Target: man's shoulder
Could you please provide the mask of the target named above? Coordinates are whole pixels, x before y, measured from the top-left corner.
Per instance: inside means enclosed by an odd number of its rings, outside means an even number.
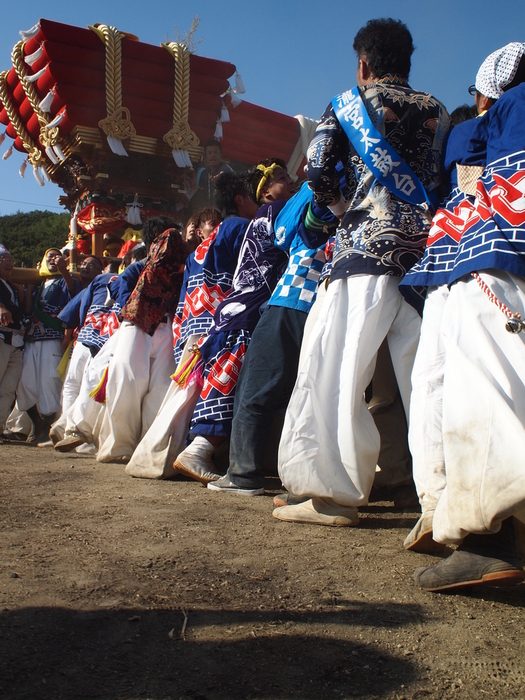
[[[374,111],[382,115],[387,122],[398,122],[409,114],[423,119],[436,118],[448,122],[449,118],[445,106],[430,93],[417,90],[407,85],[384,83],[378,82],[358,88],[360,96],[367,106],[367,110],[370,114]],[[334,101],[340,97],[336,96],[327,107],[321,119],[323,128],[340,128],[334,107]]]
[[[57,293],[69,294],[68,284],[62,275],[54,277],[45,279],[44,281],[44,285],[52,288],[53,294],[57,289]],[[80,283],[76,277],[73,278],[75,290],[75,294],[78,294],[81,290]]]
[[[94,278],[88,287],[92,289],[96,289],[99,287],[107,285],[112,279],[118,276],[113,273],[101,273]]]
[[[141,261],[136,261],[130,264],[119,276],[120,280],[131,278],[139,275],[145,265],[145,260],[139,260]]]
[[[485,122],[490,125],[492,123],[505,123],[511,117],[518,120],[520,124],[523,122],[522,115],[525,108],[525,82],[505,92],[485,114],[477,120],[481,123]]]
[[[276,200],[276,201],[268,203],[263,204],[258,210],[251,223],[251,228],[255,227],[259,221],[264,220],[273,221],[284,207],[288,200]]]
[[[365,94],[367,98],[372,98],[375,96],[380,96],[383,102],[391,103],[393,111],[414,108],[422,112],[425,110],[446,110],[443,104],[430,93],[417,90],[407,85],[400,85],[381,83],[376,83],[365,90]]]
[[[250,222],[248,219],[236,216],[229,216],[221,222],[217,235],[217,239],[218,239],[227,235],[238,232],[240,230],[245,230],[248,226]]]
[[[20,301],[18,298],[17,292],[9,282],[8,280],[2,279],[0,277],[0,302],[9,308],[14,308],[12,307],[20,308]]]

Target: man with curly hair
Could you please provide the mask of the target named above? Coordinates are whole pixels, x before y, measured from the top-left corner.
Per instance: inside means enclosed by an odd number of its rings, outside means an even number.
[[[410,375],[419,336],[420,318],[415,309],[405,301],[398,289],[399,280],[423,254],[437,191],[441,183],[442,151],[450,120],[444,107],[432,95],[412,89],[408,83],[413,45],[411,34],[403,23],[390,19],[371,20],[357,33],[353,45],[358,58],[357,87],[334,98],[322,116],[308,152],[308,178],[317,204],[327,204],[342,221],[336,238],[330,282],[320,316],[310,339],[308,355],[301,367],[287,413],[280,447],[279,470],[284,486],[295,495],[309,497],[304,503],[276,508],[273,515],[281,520],[337,526],[358,525],[357,506],[366,505],[372,485],[380,447],[379,434],[363,397],[374,371],[378,350],[386,337],[406,415],[410,396]],[[349,195],[347,199],[341,196],[337,163],[343,163]]]

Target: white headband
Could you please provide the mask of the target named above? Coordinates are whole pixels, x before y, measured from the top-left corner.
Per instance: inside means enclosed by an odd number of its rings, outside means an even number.
[[[496,100],[503,94],[505,87],[511,83],[515,76],[521,59],[525,53],[525,44],[520,42],[512,42],[507,45],[491,53],[483,62],[477,74],[476,78],[475,87],[477,91],[486,97]]]

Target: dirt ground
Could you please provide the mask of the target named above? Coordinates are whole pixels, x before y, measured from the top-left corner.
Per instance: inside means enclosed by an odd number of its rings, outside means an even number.
[[[191,481],[157,482],[128,478],[122,465],[101,465],[91,458],[24,446],[2,445],[1,449],[2,511],[0,611],[0,697],[4,700],[77,699],[160,700],[232,698],[269,699],[382,698],[417,699],[525,698],[523,614],[525,585],[504,589],[474,589],[462,595],[427,594],[418,589],[411,578],[414,568],[434,560],[429,556],[405,552],[401,544],[418,513],[396,510],[387,502],[362,509],[359,528],[327,528],[279,522],[271,517],[272,497],[280,482],[268,478],[269,495],[255,499],[214,493]]]

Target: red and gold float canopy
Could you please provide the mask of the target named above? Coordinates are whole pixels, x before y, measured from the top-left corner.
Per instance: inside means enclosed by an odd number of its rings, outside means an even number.
[[[222,129],[223,158],[237,167],[251,166],[261,159],[274,156],[285,160],[294,174],[301,167],[307,142],[303,119],[285,115],[240,100],[228,81],[237,72],[233,64],[195,55],[182,44],[171,43],[153,47],[108,25],[97,25],[85,29],[42,19],[12,48],[12,68],[0,73],[0,122],[6,125],[6,133],[14,142],[14,148],[27,154],[37,178],[51,179],[66,193],[60,200],[71,211],[80,209],[79,222],[89,232],[114,229],[134,199],[142,206],[143,219],[154,213],[180,210],[187,205],[186,191],[190,167],[201,161],[204,143]]]

